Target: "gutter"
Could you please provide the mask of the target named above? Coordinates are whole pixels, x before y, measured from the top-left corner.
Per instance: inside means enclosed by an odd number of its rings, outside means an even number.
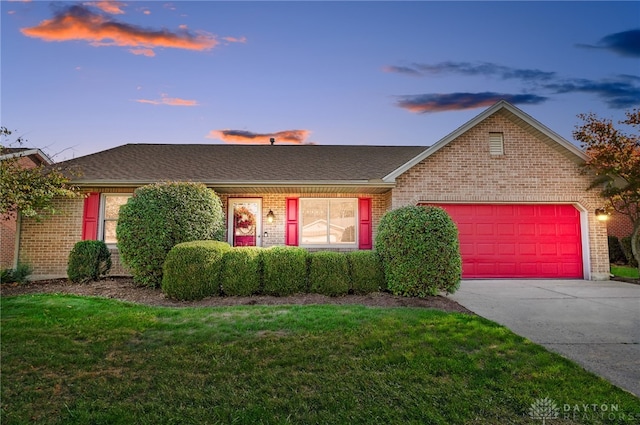
[[[334,187],[335,188],[343,187],[348,188],[358,187],[379,188],[392,188],[396,186],[395,182],[385,182],[381,180],[372,181],[370,180],[354,180],[346,181],[342,180],[304,181],[232,181],[225,182],[215,181],[206,181],[190,179],[176,181],[186,181],[202,183],[209,187],[220,188],[255,188],[278,187],[307,188],[315,187],[326,188]],[[75,180],[70,183],[77,186],[84,187],[137,187],[149,184],[173,180]]]

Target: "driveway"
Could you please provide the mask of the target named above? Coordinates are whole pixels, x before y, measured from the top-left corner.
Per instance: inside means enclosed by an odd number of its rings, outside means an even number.
[[[640,285],[611,281],[557,280],[463,280],[459,290],[449,297],[479,315],[503,325],[520,335],[576,362],[588,370],[606,379],[612,383],[640,397]]]

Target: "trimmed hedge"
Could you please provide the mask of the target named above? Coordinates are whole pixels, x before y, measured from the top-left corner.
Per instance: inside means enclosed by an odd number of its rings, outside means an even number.
[[[349,269],[350,282],[351,284],[350,291],[355,294],[367,294],[380,291],[386,288],[382,263],[377,252],[363,250],[361,251],[353,251],[346,253]]]
[[[388,289],[395,295],[422,297],[436,295],[441,291],[452,293],[458,288],[461,277],[461,258],[459,249],[458,232],[455,224],[444,210],[438,207],[426,206],[407,206],[385,213],[381,219],[374,245],[382,260]]]
[[[224,227],[224,220],[221,201],[214,191],[199,183],[183,182],[168,182],[144,186],[137,189],[127,203],[120,208],[119,217],[116,230],[119,251],[123,263],[131,272],[136,283],[143,286],[158,287],[162,281],[163,266],[168,252],[177,244],[190,241],[215,239]]]
[[[67,271],[68,278],[75,283],[81,282],[96,281],[108,274],[112,265],[111,254],[107,246],[103,241],[93,240],[84,240],[76,243],[69,255]]]
[[[220,276],[221,290],[222,294],[228,296],[248,296],[258,294],[261,289],[262,265],[260,255],[261,249],[254,247],[236,247],[224,253],[222,268]]]
[[[347,258],[343,253],[328,251],[318,251],[310,254],[309,271],[309,280],[310,292],[317,293],[329,296],[337,296],[347,294],[349,290],[349,272]]]
[[[163,269],[162,290],[169,298],[180,300],[198,300],[206,297],[220,294],[220,274],[223,255],[231,249],[229,243],[207,240],[205,241],[194,241],[177,244],[167,254]]]
[[[305,249],[298,247],[290,247],[272,247],[261,250],[260,255],[263,266],[263,293],[268,295],[283,296],[307,292],[307,265],[308,253]]]

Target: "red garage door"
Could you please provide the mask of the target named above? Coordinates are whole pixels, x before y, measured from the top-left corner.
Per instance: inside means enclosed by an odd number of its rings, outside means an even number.
[[[463,278],[583,278],[580,214],[572,205],[503,205],[469,204],[437,204],[447,211],[458,226],[463,264]]]

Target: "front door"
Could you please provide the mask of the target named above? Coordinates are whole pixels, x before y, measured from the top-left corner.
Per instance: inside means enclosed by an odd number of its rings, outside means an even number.
[[[227,224],[228,222],[228,232],[229,238],[228,242],[233,246],[261,246],[261,231],[262,201],[260,198],[230,198],[228,202],[229,203]]]

